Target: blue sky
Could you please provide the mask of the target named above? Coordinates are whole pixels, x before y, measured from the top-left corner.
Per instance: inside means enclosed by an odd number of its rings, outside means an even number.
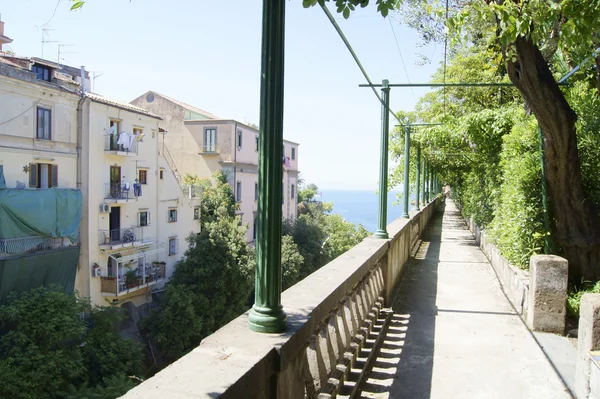
[[[258,123],[261,25],[262,2],[258,0],[182,0],[178,1],[152,0],[89,0],[80,12],[69,12],[69,0],[25,0],[13,1],[3,0],[0,10],[6,34],[15,41],[7,48],[22,56],[41,56],[42,27],[50,20],[46,40],[58,42],[45,43],[44,58],[57,59],[58,44],[64,44],[62,62],[74,66],[85,65],[88,70],[102,75],[96,78],[94,91],[112,98],[128,101],[151,89],[212,112],[220,117]],[[300,143],[299,158],[301,172],[306,181],[315,183],[323,189],[360,189],[375,190],[378,178],[380,122],[380,107],[371,90],[357,87],[364,79],[341,40],[320,8],[303,9],[301,0],[287,0],[285,100],[284,138]],[[376,14],[374,5],[355,12],[347,22],[340,17],[338,21],[373,81],[407,82],[389,21]],[[443,56],[443,49],[439,47],[417,48],[418,36],[393,18],[392,21],[411,82],[427,82]],[[393,89],[391,95],[392,109],[411,110],[424,89]],[[419,66],[415,65],[419,52],[434,58],[434,64]]]

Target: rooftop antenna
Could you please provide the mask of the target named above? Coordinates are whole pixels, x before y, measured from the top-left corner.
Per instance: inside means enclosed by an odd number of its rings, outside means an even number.
[[[68,52],[62,51],[60,50],[64,47],[71,47],[74,45],[68,44],[60,44],[58,45],[58,49],[57,60],[58,68],[60,71],[61,59],[61,52],[62,54],[69,53],[75,53],[73,52]]]
[[[103,76],[103,72],[94,72],[96,71],[92,72],[92,92],[96,93],[95,88],[96,87],[95,82],[96,78]]]
[[[43,60],[44,54],[44,47],[46,43],[54,43],[59,41],[47,40],[46,41],[46,36],[48,36],[47,32],[50,31],[54,31],[54,29],[51,29],[46,27],[42,27],[41,29],[42,33],[42,37],[41,42],[42,43],[41,50],[41,57]]]

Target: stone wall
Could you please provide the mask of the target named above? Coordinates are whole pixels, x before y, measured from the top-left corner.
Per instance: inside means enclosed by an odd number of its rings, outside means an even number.
[[[410,219],[398,219],[387,226],[391,239],[369,238],[282,293],[282,303],[288,318],[288,329],[282,334],[260,334],[248,330],[248,311],[202,341],[199,347],[126,394],[124,398],[178,398],[201,397],[242,398],[333,398],[347,376],[376,320],[387,318],[384,306],[410,257],[412,247],[417,244],[440,200],[436,199],[418,212],[413,212]]]

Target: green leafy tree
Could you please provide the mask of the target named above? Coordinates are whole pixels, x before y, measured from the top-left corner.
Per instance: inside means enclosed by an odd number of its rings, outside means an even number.
[[[345,220],[339,214],[335,214],[331,215],[327,215],[325,219],[325,229],[328,236],[324,244],[324,248],[328,255],[329,259],[333,260],[361,242],[371,234],[361,225],[355,225]]]
[[[168,287],[160,310],[153,313],[142,325],[169,360],[178,358],[199,344],[202,339],[245,311],[248,305],[247,301],[253,286],[253,277],[255,261],[246,243],[246,227],[241,226],[239,218],[235,216],[237,205],[234,200],[231,187],[222,173],[217,172],[211,180],[202,181],[203,191],[201,231],[188,237],[189,246],[174,273]]]
[[[318,187],[313,183],[309,183],[311,184],[305,185],[307,186],[301,185],[298,191],[298,202],[300,203],[305,202],[312,203],[310,202],[315,202],[315,198],[318,193]]]
[[[304,257],[299,253],[298,245],[294,242],[293,237],[285,234],[282,238],[282,253],[281,257],[282,273],[282,289],[285,290],[297,282],[304,262]]]
[[[0,310],[0,397],[13,398],[54,398],[61,397],[61,392],[68,392],[72,385],[92,388],[118,374],[130,375],[139,373],[143,357],[140,344],[122,338],[104,322],[110,320],[120,320],[120,315],[114,309],[91,307],[89,301],[80,299],[77,295],[69,295],[57,289],[42,287],[18,294],[12,292]],[[87,321],[81,316],[88,313]]]
[[[536,118],[544,134],[543,146],[547,185],[555,222],[556,240],[562,253],[569,261],[570,273],[573,278],[595,279],[600,277],[600,221],[597,208],[584,186],[581,171],[581,162],[577,142],[577,114],[568,102],[554,75],[565,64],[573,66],[583,61],[583,74],[596,82],[596,89],[600,88],[600,34],[596,26],[600,16],[600,9],[596,0],[569,1],[565,0],[506,1],[480,0],[450,0],[446,3],[421,0],[378,1],[378,10],[384,17],[393,8],[401,10],[407,24],[419,32],[424,43],[444,41],[448,29],[452,42],[487,43],[501,57],[496,65],[500,69],[505,67],[507,76],[521,94],[528,109]],[[347,19],[357,5],[366,6],[369,0],[335,0],[337,11]],[[302,3],[307,7],[326,2],[322,0],[306,0]]]

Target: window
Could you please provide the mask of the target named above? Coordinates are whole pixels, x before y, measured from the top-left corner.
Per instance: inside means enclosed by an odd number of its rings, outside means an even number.
[[[255,183],[254,189],[255,187],[254,194],[255,194],[254,196],[254,200],[257,201],[258,199],[258,183]]]
[[[148,211],[142,211],[138,213],[138,225],[141,226],[149,226],[151,223],[150,216],[150,212]]]
[[[120,131],[120,122],[117,120],[110,120],[109,125],[110,126],[109,133],[109,146],[108,150],[112,151],[116,151],[120,149],[122,150],[123,146],[117,144]]]
[[[159,174],[160,181],[161,180],[163,180],[163,177],[164,169],[160,169]]]
[[[253,240],[256,240],[257,230],[257,220],[255,217],[253,224]]]
[[[242,198],[242,184],[241,182],[237,182],[236,187],[236,200],[237,202],[241,202]]]
[[[282,156],[285,157],[285,145],[282,145]]]
[[[177,210],[175,209],[169,209],[168,214],[168,222],[171,223],[177,222]]]
[[[296,151],[295,147],[292,147],[291,150],[291,159],[294,160],[296,159],[296,153],[295,149]]]
[[[259,138],[258,134],[255,138],[255,151],[258,152],[259,150]]]
[[[291,186],[291,193],[290,197],[293,199],[295,195],[295,186],[293,183]]]
[[[141,141],[144,135],[143,133],[143,129],[141,128],[133,128],[133,131],[134,139],[138,141]]]
[[[237,133],[237,145],[238,149],[241,149],[242,147],[242,130],[238,130]]]
[[[51,140],[51,110],[43,107],[37,107],[37,139]]]
[[[178,253],[178,239],[176,238],[170,238],[169,241],[169,256],[174,255]]]
[[[58,187],[58,165],[46,164],[42,164],[31,163],[29,166],[29,187],[34,188],[43,188]]]
[[[200,220],[200,207],[194,207],[194,220]]]
[[[204,152],[216,152],[216,128],[206,128],[204,132],[204,144],[203,148]]]
[[[142,184],[146,185],[147,183],[147,172],[149,172],[145,169],[140,169],[138,172],[138,179],[140,184]]]
[[[51,70],[49,67],[38,64],[34,64],[32,67],[32,72],[36,74],[38,80],[42,80],[50,82],[51,80]]]
[[[152,137],[154,140],[156,132],[155,130],[152,130]]]

